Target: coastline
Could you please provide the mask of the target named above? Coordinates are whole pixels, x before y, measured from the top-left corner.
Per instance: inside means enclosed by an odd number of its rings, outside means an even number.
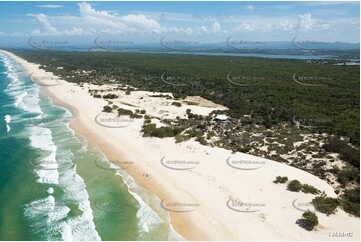
[[[346,231],[352,229],[355,234],[352,240],[359,238],[359,219],[350,217],[342,211],[328,217],[323,214],[318,214],[322,227],[317,231],[307,232],[295,224],[296,219],[301,217],[303,213],[292,207],[292,203],[295,199],[304,200],[311,199],[312,195],[287,191],[284,185],[276,185],[271,183],[277,175],[286,175],[292,179],[297,179],[304,183],[310,184],[323,191],[329,196],[336,196],[331,186],[324,181],[304,171],[273,161],[237,152],[233,154],[229,151],[222,149],[203,146],[194,141],[187,141],[176,145],[174,138],[144,138],[139,136],[141,121],[136,121],[129,127],[122,129],[107,128],[99,125],[95,122],[95,118],[108,103],[104,100],[93,98],[86,89],[62,80],[62,84],[42,88],[50,97],[54,103],[70,109],[76,118],[69,126],[77,133],[84,136],[89,142],[98,146],[108,159],[120,166],[124,166],[123,160],[135,161],[131,168],[124,170],[135,180],[137,184],[152,192],[161,200],[171,201],[181,203],[198,203],[200,207],[190,212],[170,212],[171,222],[176,231],[188,240],[259,240],[263,239],[274,240],[295,240],[301,237],[305,240],[331,240],[326,234],[335,231]],[[235,156],[250,160],[256,161],[260,159],[265,162],[265,166],[252,172],[233,169],[225,164],[226,159],[231,156]],[[242,213],[233,211],[226,206],[230,198],[239,198],[247,202],[264,203],[265,207],[260,212],[250,213]],[[193,169],[185,171],[167,169],[159,163],[162,157],[171,157],[178,160],[184,159],[195,160],[200,160],[200,165]],[[37,76],[45,76],[52,77],[52,74],[39,69],[37,65],[32,64],[9,52],[3,52],[17,61],[27,70],[28,74],[36,73]],[[142,174],[151,174],[151,179]],[[37,80],[46,84],[46,80]]]

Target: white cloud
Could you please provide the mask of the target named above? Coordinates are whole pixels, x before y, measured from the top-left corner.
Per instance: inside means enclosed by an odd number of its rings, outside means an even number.
[[[45,32],[42,32],[38,29],[35,30],[31,32],[31,35],[38,36],[46,36],[50,35],[59,36],[63,35],[76,36],[82,35],[84,31],[80,28],[75,28],[75,27],[70,30],[65,29],[61,31],[58,31],[50,22],[45,14],[38,14],[34,15],[32,14],[27,15],[30,16],[34,16],[36,20],[45,30]]]
[[[58,33],[57,29],[51,25],[47,18],[45,14],[38,14],[36,15],[35,16],[35,17],[38,23],[42,25],[43,29],[44,27],[46,31],[50,34],[57,35]]]
[[[212,29],[213,33],[217,33],[221,31],[221,27],[219,23],[217,22],[215,22],[212,27]]]
[[[220,16],[197,15],[186,13],[132,11],[122,15],[112,10],[99,10],[95,5],[84,2],[78,3],[79,14],[69,15],[65,14],[55,15],[46,15],[43,13],[26,15],[33,17],[32,23],[36,21],[39,25],[30,33],[33,35],[52,35],[56,36],[65,35],[71,36],[88,35],[93,35],[105,33],[110,34],[130,34],[143,35],[150,39],[160,34],[168,35],[177,34],[194,35],[200,38],[203,36],[208,38],[212,35],[218,38],[223,34],[239,32],[262,38],[270,38],[274,40],[291,38],[287,34],[294,34],[297,32],[311,33],[318,37],[326,37],[326,33],[336,35],[341,32],[345,33],[352,32],[352,38],[355,38],[355,32],[359,31],[359,18],[335,18],[324,21],[322,16],[313,12],[309,12],[299,15],[292,14],[272,17],[251,14]],[[244,8],[251,11],[255,9],[253,5],[249,5]],[[0,35],[9,34],[0,27],[0,31],[5,31]],[[34,25],[26,18],[26,24]],[[349,24],[354,22],[356,26]],[[318,15],[318,19],[313,17]],[[342,36],[346,37],[344,33]]]
[[[309,14],[299,15],[299,27],[301,31],[310,31],[312,28],[313,24],[313,20],[311,18],[311,14],[307,13]]]
[[[254,31],[255,29],[255,27],[250,25],[251,24],[245,23],[243,23],[241,24],[234,29],[236,32],[247,31]]]
[[[247,10],[252,11],[254,10],[254,6],[252,5],[248,5],[246,6]]]
[[[284,20],[284,21],[276,25],[276,29],[278,30],[285,31],[290,31],[294,29],[294,26],[286,20]]]
[[[39,5],[36,7],[43,8],[62,8],[65,6],[59,5],[47,4],[45,5]]]
[[[85,2],[83,2],[78,4],[79,6],[79,10],[81,15],[84,16],[93,16],[108,17],[112,17],[114,16],[110,14],[106,11],[97,11],[94,9],[93,9],[91,5]]]
[[[310,13],[306,13],[308,14],[300,15],[299,16],[299,21],[298,26],[300,31],[306,32],[317,31],[322,31],[327,30],[331,27],[330,26],[327,22],[314,21]]]
[[[130,14],[120,18],[124,23],[130,26],[140,27],[141,28],[154,31],[155,32],[161,32],[161,28],[162,29],[160,25],[156,20],[152,19],[148,19],[145,15],[140,14],[136,15],[134,14]]]

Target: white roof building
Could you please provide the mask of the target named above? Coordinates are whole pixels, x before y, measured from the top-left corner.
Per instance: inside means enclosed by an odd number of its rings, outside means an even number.
[[[228,120],[230,118],[228,116],[220,114],[221,115],[217,115],[215,118],[215,120],[224,121]]]

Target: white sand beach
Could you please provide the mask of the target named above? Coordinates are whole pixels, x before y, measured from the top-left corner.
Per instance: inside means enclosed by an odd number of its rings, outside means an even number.
[[[132,161],[132,165],[125,170],[141,186],[149,190],[163,201],[162,205],[170,210],[171,222],[176,231],[188,240],[323,240],[360,240],[360,219],[343,212],[340,208],[335,214],[328,216],[316,211],[320,223],[314,231],[307,231],[296,223],[302,216],[303,210],[314,209],[309,203],[316,195],[288,191],[285,184],[274,184],[275,176],[287,176],[289,180],[297,179],[302,183],[309,184],[324,192],[331,197],[336,197],[334,190],[327,182],[307,172],[270,160],[238,152],[234,153],[228,150],[216,147],[205,146],[193,140],[177,143],[174,138],[144,138],[140,132],[144,119],[139,119],[107,122],[105,118],[117,118],[116,113],[101,114],[103,108],[108,102],[90,95],[89,89],[111,88],[105,85],[97,86],[86,84],[82,87],[78,85],[60,80],[61,85],[47,86],[42,88],[56,104],[69,108],[77,117],[69,126],[101,149],[108,159],[120,166],[124,166],[124,161]],[[125,95],[125,91],[117,90],[118,99],[112,99],[112,103],[122,108],[134,111],[135,109],[146,110],[146,114],[160,118],[166,116],[167,118],[184,117],[188,108],[197,114],[206,115],[214,110],[222,110],[227,108],[198,97],[191,97],[182,103],[181,108],[171,105],[172,100],[160,97],[150,97],[158,93],[139,91],[132,91],[130,95]],[[1,51],[19,62],[36,81],[51,85],[55,80],[53,74],[40,69],[38,65],[29,62],[9,52]],[[348,237],[336,237],[334,233],[353,233]],[[188,105],[186,101],[198,102],[198,105]],[[234,199],[242,203],[233,203]]]

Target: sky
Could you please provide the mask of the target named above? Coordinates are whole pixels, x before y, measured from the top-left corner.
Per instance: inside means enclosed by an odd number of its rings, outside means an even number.
[[[27,39],[31,37],[44,38],[94,39],[94,36],[113,36],[118,39],[145,42],[153,42],[165,36],[180,38],[208,43],[223,41],[230,36],[236,36],[245,40],[270,41],[288,41],[294,37],[317,41],[360,43],[360,7],[359,2],[249,2],[95,2],[84,2],[0,2],[0,42]]]

